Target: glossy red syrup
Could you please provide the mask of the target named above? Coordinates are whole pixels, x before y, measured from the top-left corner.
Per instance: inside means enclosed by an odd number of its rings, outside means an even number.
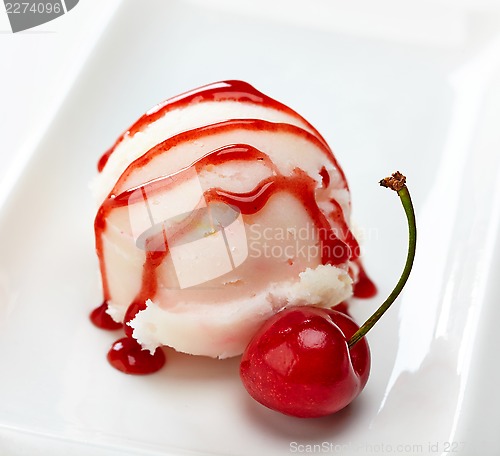
[[[358,280],[354,287],[353,295],[357,298],[370,298],[374,297],[377,293],[377,288],[373,281],[369,278],[361,264],[358,261],[359,268],[360,268],[358,276]]]
[[[114,149],[116,147],[117,143],[112,147],[110,148],[100,157],[97,164],[97,168],[98,172],[102,172],[102,171]]]
[[[320,175],[322,178],[322,184],[323,188],[328,188],[330,184],[330,176],[328,172],[325,167],[321,167],[323,168],[320,171]]]
[[[143,350],[136,340],[130,337],[125,337],[115,342],[108,353],[107,358],[111,365],[122,372],[130,374],[143,375],[153,373],[159,370],[164,366],[166,359],[164,352],[159,347],[152,355],[148,350]]]
[[[318,230],[322,264],[340,265],[359,256],[359,246],[349,229],[341,207],[336,201],[332,200],[334,210],[327,217],[316,203],[316,181],[298,168],[289,176],[282,176],[266,154],[246,144],[232,144],[210,152],[189,166],[175,174],[175,180],[168,176],[161,177],[138,187],[121,192],[120,188],[126,187],[127,177],[136,170],[148,165],[156,154],[168,153],[168,149],[184,141],[194,141],[214,133],[238,128],[256,131],[264,129],[289,131],[307,138],[319,145],[334,168],[338,169],[346,189],[347,184],[341,169],[330,150],[320,135],[315,136],[297,127],[286,124],[273,124],[264,121],[247,119],[223,122],[182,133],[160,143],[130,165],[120,178],[112,192],[101,206],[95,219],[96,249],[100,262],[105,301],[110,299],[103,248],[103,237],[106,227],[106,220],[113,209],[134,203],[134,198],[140,198],[141,193],[149,196],[178,184],[193,175],[190,171],[194,166],[198,172],[208,166],[218,165],[233,160],[252,162],[256,160],[262,161],[272,172],[270,177],[262,181],[251,192],[235,193],[216,188],[206,190],[203,196],[207,204],[221,202],[235,207],[244,215],[253,215],[260,211],[274,195],[284,192],[291,195],[300,202]],[[165,363],[164,351],[158,350],[153,354],[143,349],[132,337],[133,329],[127,324],[142,310],[146,309],[146,301],[155,297],[158,286],[156,270],[169,254],[168,244],[164,230],[146,239],[145,247],[146,253],[143,269],[141,289],[127,310],[124,319],[124,328],[126,337],[115,342],[108,353],[108,360],[116,368],[128,374],[148,374],[159,370]],[[262,94],[247,84],[239,81],[226,81],[201,88],[165,102],[146,114],[131,127],[100,160],[98,167],[102,170],[117,144],[126,136],[134,134],[163,115],[166,111],[185,105],[210,100],[234,99],[270,105],[299,117],[295,112]],[[368,296],[370,292],[369,285],[370,281],[364,272],[359,274],[363,284],[356,288],[356,293]],[[327,188],[330,183],[330,176],[325,168],[321,168],[322,188]],[[334,220],[340,228],[337,232],[332,229],[330,220]],[[99,322],[92,319],[97,326],[102,327]],[[93,313],[103,312],[98,308]],[[158,244],[164,248],[157,249]]]
[[[271,177],[263,181],[251,192],[240,194],[236,194],[217,189],[212,189],[205,194],[206,201],[220,201],[232,206],[236,206],[243,215],[253,215],[262,209],[273,195],[283,192],[293,195],[302,205],[318,229],[320,240],[322,264],[329,264],[336,265],[344,263],[350,259],[351,248],[334,233],[328,220],[316,203],[314,194],[316,182],[301,170],[296,170],[292,178],[279,175]]]
[[[180,133],[156,145],[136,160],[123,172],[109,196],[118,195],[131,187],[127,183],[129,178],[136,171],[147,165],[157,157],[169,153],[170,149],[182,144],[197,142],[202,143],[205,139],[219,134],[228,133],[235,133],[243,135],[247,132],[252,133],[264,131],[268,133],[289,134],[309,142],[316,146],[323,154],[324,158],[330,162],[332,168],[336,169],[342,182],[346,189],[348,189],[347,181],[343,172],[332,151],[321,142],[316,136],[301,128],[294,125],[283,123],[276,123],[258,119],[237,119],[235,120],[229,120],[209,125],[204,126]]]
[[[112,319],[110,315],[106,312],[108,305],[105,300],[102,305],[93,310],[90,315],[90,318],[94,325],[102,329],[109,330],[115,330],[120,329],[123,327],[122,323],[116,322]]]
[[[262,93],[249,84],[245,82],[237,80],[227,80],[206,85],[167,100],[159,104],[150,110],[141,117],[122,134],[111,148],[105,152],[98,162],[98,171],[101,172],[105,166],[109,158],[117,146],[125,137],[132,136],[165,115],[168,111],[189,106],[187,105],[211,101],[233,101],[263,105],[286,113],[300,120],[305,123],[323,144],[327,148],[329,148],[326,142],[317,130],[297,113],[287,106],[273,99]]]
[[[344,216],[343,210],[340,205],[335,199],[331,199],[330,201],[334,208],[330,214],[330,218],[336,223],[338,227],[339,233],[344,240],[350,247],[350,255],[349,260],[353,261],[359,258],[360,252],[360,248],[358,243],[351,231]]]
[[[349,311],[349,304],[347,301],[343,301],[338,304],[334,306],[331,307],[331,309],[344,314],[350,317],[351,317],[351,315]]]

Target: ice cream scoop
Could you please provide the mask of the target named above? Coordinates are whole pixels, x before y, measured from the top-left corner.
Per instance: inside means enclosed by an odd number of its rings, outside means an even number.
[[[205,86],[164,102],[151,110],[125,132],[99,162],[100,172],[92,186],[100,206],[95,221],[96,244],[107,312],[116,322],[123,322],[126,334],[152,353],[160,346],[169,346],[180,352],[223,358],[241,354],[251,337],[268,318],[285,308],[304,304],[331,307],[350,297],[359,275],[359,247],[350,230],[350,197],[345,177],[331,150],[317,130],[293,110],[261,93],[248,84],[238,81],[226,81]]]

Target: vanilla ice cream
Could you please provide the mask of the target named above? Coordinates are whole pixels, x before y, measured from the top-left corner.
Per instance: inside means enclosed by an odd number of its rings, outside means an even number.
[[[286,307],[300,305],[332,306],[352,296],[358,269],[358,246],[350,231],[350,197],[344,174],[322,136],[297,113],[240,81],[227,81],[206,86],[164,102],[147,113],[125,132],[99,162],[100,172],[91,187],[100,206],[95,223],[97,252],[99,257],[104,296],[110,314],[115,321],[124,321],[127,333],[152,352],[157,346],[169,346],[181,352],[223,358],[240,354],[258,327],[273,314]]]

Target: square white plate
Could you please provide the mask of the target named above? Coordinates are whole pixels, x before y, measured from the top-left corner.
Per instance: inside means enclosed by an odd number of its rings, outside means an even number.
[[[151,1],[124,1],[24,171],[0,209],[0,455],[230,454],[243,455],[318,452],[334,454],[478,454],[492,445],[500,401],[494,383],[500,369],[490,361],[500,340],[493,323],[500,315],[494,300],[500,296],[497,274],[500,270],[498,236],[500,213],[500,133],[500,58],[498,9],[474,11],[440,2],[440,7],[386,2],[382,13],[361,0],[347,7],[338,2],[252,2]],[[418,216],[419,244],[414,273],[402,297],[369,336],[373,360],[371,379],[361,397],[339,414],[324,419],[300,420],[278,415],[251,401],[238,380],[238,359],[221,361],[191,357],[167,351],[168,364],[159,374],[143,377],[125,376],[107,365],[105,354],[118,334],[100,331],[89,324],[88,313],[101,301],[93,242],[94,207],[88,189],[99,156],[130,123],[157,102],[197,86],[222,79],[242,79],[300,112],[324,134],[345,170],[352,189],[355,220],[363,236],[365,265],[380,289],[379,298],[354,303],[354,315],[361,323],[395,284],[405,258],[407,229],[397,197],[377,187],[378,180],[398,168],[407,174]]]

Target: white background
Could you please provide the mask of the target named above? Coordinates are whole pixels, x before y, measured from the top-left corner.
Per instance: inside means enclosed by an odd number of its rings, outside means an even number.
[[[74,10],[56,20],[17,34],[11,32],[4,4],[0,1],[0,185],[8,173],[11,179],[17,174],[25,156],[31,150],[66,94],[113,12],[119,4],[120,0],[81,0]],[[496,15],[500,10],[500,3],[496,0],[377,0],[355,0],[347,3],[337,0],[316,0],[307,2],[308,8],[304,11],[296,7],[304,2],[297,0],[250,1],[214,0],[193,0],[231,10],[247,10],[249,15],[266,15],[284,21],[309,25],[314,22],[314,26],[378,38],[389,38],[412,42],[446,46],[452,46],[463,40],[467,32],[466,15],[471,12],[491,11]],[[330,14],[322,15],[322,10],[328,11],[333,8],[339,10],[332,22]]]
[[[0,187],[6,188],[18,174],[29,153],[50,121],[116,8],[121,0],[81,0],[75,9],[55,20],[32,29],[15,34],[11,32],[4,4],[0,1]],[[283,21],[302,24],[364,36],[443,46],[454,46],[465,38],[468,31],[466,16],[472,11],[482,13],[490,11],[497,16],[500,10],[500,2],[496,0],[377,0],[355,0],[347,3],[337,0],[320,0],[308,1],[306,11],[296,7],[304,2],[297,0],[250,1],[212,0],[191,0],[202,4],[237,11],[246,11],[250,15],[268,16]],[[333,22],[331,14],[320,14],[331,9],[338,9]]]
[[[12,34],[4,3],[0,1],[0,186],[4,187],[16,178],[27,158],[67,93],[113,12],[119,3],[119,0],[82,0],[73,10],[57,19],[32,29]]]
[[[0,5],[0,191],[0,205],[10,185],[14,182],[69,91],[95,45],[119,1],[83,0],[66,15],[32,30],[15,34],[11,33],[3,5]],[[307,1],[307,8],[299,8],[305,2],[276,0],[260,0],[235,2],[230,0],[198,1],[193,0],[187,3],[211,4],[213,8],[244,11],[250,17],[268,16],[277,21],[324,29],[366,38],[427,46],[438,51],[449,50],[453,61],[447,62],[452,67],[455,61],[468,61],[467,57],[476,55],[481,48],[498,53],[498,48],[484,45],[494,42],[499,33],[498,27],[500,10],[498,2],[477,0],[393,1],[371,1],[355,0],[348,3],[332,0]],[[474,392],[464,404],[464,412],[477,419],[466,420],[466,430],[461,434],[469,444],[480,445],[485,450],[496,448],[491,423],[498,422],[498,398],[497,381],[499,369],[495,362],[499,340],[494,319],[483,318],[497,313],[481,314],[474,354],[478,355],[471,360],[470,383]],[[494,71],[487,66],[498,59],[485,58],[474,60],[471,72],[462,71],[456,83],[462,83],[470,97],[462,99],[464,111],[474,114],[467,106],[482,108],[474,89],[482,96],[481,90],[488,80],[486,76]],[[450,166],[455,163],[453,152],[469,146],[462,141],[467,132],[461,127],[467,123],[457,115],[452,118],[456,125],[450,133]],[[133,118],[129,112],[120,119],[106,135],[111,136]],[[428,294],[417,289],[414,296],[424,296],[425,301],[436,298],[429,287]],[[336,143],[340,150],[349,150],[347,141],[342,143],[340,136]],[[155,86],[161,98],[175,94]],[[450,228],[461,241],[460,229],[450,223]],[[490,299],[494,302],[500,291],[493,287]],[[490,101],[491,112],[498,113],[498,105]],[[351,143],[356,143],[358,137],[345,134]],[[431,390],[439,386],[433,383],[420,388]],[[498,135],[492,135],[491,144],[498,145]],[[143,103],[128,109],[137,113]],[[471,154],[477,154],[480,148],[475,144]],[[476,454],[470,445],[466,454]],[[445,202],[436,211],[446,210]],[[336,14],[322,14],[334,9]],[[488,124],[488,132],[496,132]],[[100,152],[93,150],[92,154],[97,157]],[[328,118],[319,116],[320,123]],[[25,440],[24,449],[28,448],[29,442]],[[41,442],[32,443],[37,449]],[[319,125],[321,131],[325,130],[325,125]],[[347,106],[346,113],[354,111]],[[486,111],[480,121],[489,115]],[[356,113],[361,119],[364,113]],[[471,136],[477,133],[473,127]]]

